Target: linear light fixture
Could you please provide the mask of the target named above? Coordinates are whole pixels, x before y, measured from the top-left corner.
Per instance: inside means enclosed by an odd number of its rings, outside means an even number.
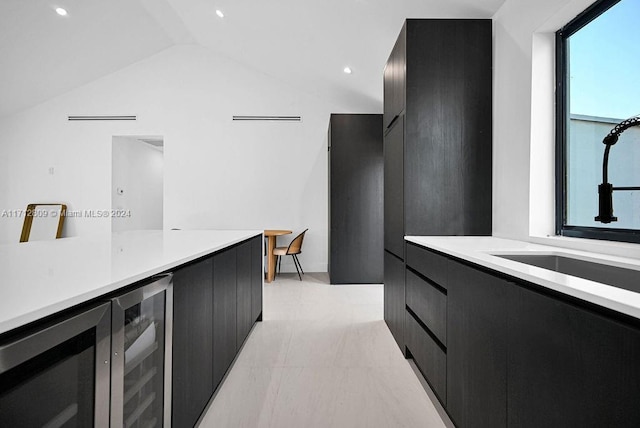
[[[133,115],[129,116],[125,115],[95,115],[91,116],[87,115],[78,115],[76,116],[68,116],[68,121],[129,121],[133,121],[137,120],[137,116]]]
[[[303,121],[301,116],[233,116],[233,121],[278,121],[299,122]]]

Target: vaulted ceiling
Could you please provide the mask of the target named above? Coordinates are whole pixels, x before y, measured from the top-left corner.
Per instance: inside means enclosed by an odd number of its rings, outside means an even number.
[[[380,111],[382,97],[382,70],[404,18],[490,18],[505,0],[277,0],[269,2],[261,0],[4,0],[0,20],[0,117],[35,105],[177,44],[197,44],[308,92],[338,100],[350,98],[369,111]],[[54,10],[63,6],[69,13],[60,17]],[[354,71],[350,76],[342,71],[347,65]],[[216,9],[224,12],[224,19],[216,16]]]

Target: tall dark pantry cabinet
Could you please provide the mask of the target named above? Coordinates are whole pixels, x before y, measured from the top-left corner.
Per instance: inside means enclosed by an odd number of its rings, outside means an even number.
[[[490,235],[492,226],[491,208],[492,162],[492,25],[490,20],[409,19],[405,22],[384,70],[384,298],[384,317],[400,348],[405,352],[405,317],[411,316],[405,309],[405,235]]]
[[[331,284],[383,283],[383,137],[382,114],[331,114],[328,139],[329,145],[329,242],[329,274]]]

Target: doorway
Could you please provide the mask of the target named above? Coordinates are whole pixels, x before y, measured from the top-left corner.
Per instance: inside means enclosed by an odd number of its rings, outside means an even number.
[[[113,232],[119,232],[131,230],[161,230],[163,226],[163,185],[164,153],[164,140],[162,136],[113,136],[112,141],[112,214],[111,223]]]

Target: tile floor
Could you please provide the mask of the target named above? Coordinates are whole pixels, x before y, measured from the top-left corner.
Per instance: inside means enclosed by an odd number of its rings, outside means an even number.
[[[383,320],[383,288],[379,285],[330,286],[327,274],[306,274],[300,283],[296,274],[284,274],[264,288],[263,322],[257,323],[201,422],[200,427],[272,427],[276,428],[303,427],[382,427],[450,427],[450,421],[444,422],[439,413],[441,409],[424,389],[412,366],[402,355]]]

